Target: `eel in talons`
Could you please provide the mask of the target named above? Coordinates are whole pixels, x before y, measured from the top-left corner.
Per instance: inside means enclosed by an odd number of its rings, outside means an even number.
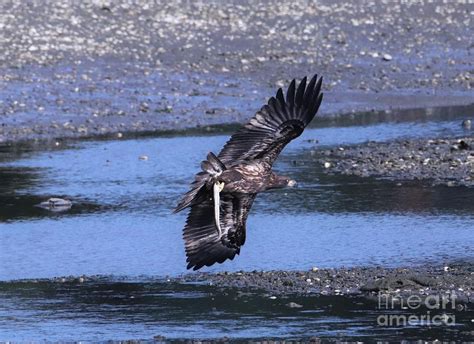
[[[214,208],[215,221],[217,229],[218,229],[219,238],[221,238],[223,234],[222,231],[220,224],[220,193],[223,189],[224,187],[224,183],[222,182],[216,181],[213,186],[213,190]]]

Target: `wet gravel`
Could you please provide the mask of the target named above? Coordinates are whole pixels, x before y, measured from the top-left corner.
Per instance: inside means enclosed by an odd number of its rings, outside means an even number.
[[[395,4],[386,0],[363,2],[337,1],[303,2],[281,1],[275,6],[265,1],[195,2],[178,1],[86,2],[60,0],[53,2],[1,2],[0,10],[0,141],[17,141],[23,139],[75,137],[188,128],[219,123],[244,122],[278,87],[287,85],[290,79],[317,72],[324,75],[326,98],[320,115],[326,116],[363,110],[465,104],[472,103],[473,65],[472,5],[465,3],[414,2],[407,4]]]
[[[343,146],[316,152],[320,163],[328,173],[338,173],[366,177],[373,176],[386,178],[399,181],[410,180],[421,180],[429,182],[435,185],[460,186],[474,186],[474,137],[463,137],[461,138],[439,139],[424,139],[402,140],[386,143],[371,142],[354,146]]]
[[[429,295],[444,295],[455,294],[458,301],[469,303],[474,302],[474,266],[472,262],[454,262],[443,266],[426,266],[399,268],[365,267],[322,269],[315,267],[308,271],[261,271],[208,274],[204,273],[190,274],[178,279],[181,282],[205,282],[217,286],[264,291],[270,297],[288,295],[336,295],[376,297],[379,292],[391,296],[402,296],[417,295],[423,298]]]

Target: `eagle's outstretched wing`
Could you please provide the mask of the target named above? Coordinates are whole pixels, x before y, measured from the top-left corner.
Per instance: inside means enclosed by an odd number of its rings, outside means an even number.
[[[238,164],[266,157],[272,164],[286,144],[300,135],[316,114],[322,101],[321,84],[323,80],[315,75],[308,84],[305,77],[296,87],[296,80],[292,81],[289,87],[285,98],[280,88],[275,97],[270,98],[267,105],[264,105],[248,123],[231,137],[217,157],[212,154],[208,155],[207,160],[202,163],[202,171],[197,174],[190,190],[176,207],[175,212],[191,207],[183,233],[187,257],[188,267],[196,270],[204,266],[209,266],[217,262],[221,263],[227,259],[232,259],[240,252],[240,248],[245,242],[247,216],[257,193],[248,194],[220,193],[220,200],[216,197],[219,208],[214,208],[213,190],[217,184],[213,182],[213,177]],[[217,226],[216,217],[220,220]]]
[[[267,104],[263,106],[247,124],[233,135],[217,157],[228,167],[245,161],[249,161],[266,156],[273,162],[287,143],[300,135],[316,114],[321,103],[323,95],[320,91],[322,80],[315,75],[306,85],[306,77],[302,79],[297,88],[295,79],[291,82],[285,98],[281,88],[277,91],[276,97],[270,98]]]
[[[246,229],[246,220],[250,209],[257,194],[238,195],[227,193],[222,193],[220,201],[220,223],[223,234],[219,238],[219,232],[215,224],[214,209],[214,204],[210,198],[198,204],[192,205],[184,230],[183,235],[188,263],[187,268],[196,270],[204,266],[210,266],[217,262],[221,263],[228,259],[233,259],[235,255],[240,253],[240,247],[245,243]]]
[[[245,161],[249,161],[266,156],[273,162],[288,142],[299,136],[316,114],[321,103],[323,95],[320,91],[322,80],[315,75],[307,85],[305,76],[296,88],[296,80],[292,81],[287,91],[286,100],[280,87],[275,96],[269,99],[268,104],[264,105],[248,123],[234,134],[225,145],[217,157],[221,165],[219,169],[227,168]],[[178,212],[192,205],[202,202],[207,193],[206,184],[211,177],[206,171],[201,171],[196,176],[191,188],[176,207],[174,211]]]

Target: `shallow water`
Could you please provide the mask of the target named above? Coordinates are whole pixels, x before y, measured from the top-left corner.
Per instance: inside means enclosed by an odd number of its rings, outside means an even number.
[[[349,298],[341,296],[294,297],[273,299],[261,293],[251,293],[197,284],[182,284],[142,278],[136,281],[124,281],[108,279],[79,283],[43,281],[37,282],[0,283],[0,336],[18,341],[47,340],[77,341],[81,340],[94,341],[100,340],[151,339],[156,336],[164,336],[168,339],[197,338],[282,338],[308,339],[312,337],[360,340],[381,339],[386,340],[409,339],[470,340],[469,324],[474,311],[449,311],[456,319],[457,326],[417,326],[416,322],[405,327],[375,326],[380,316],[399,315],[434,316],[440,312],[420,308],[414,311],[377,309],[377,303],[363,298]],[[288,302],[297,302],[302,308],[288,308]]]
[[[181,234],[186,214],[171,215],[171,210],[188,186],[201,161],[208,151],[218,152],[228,138],[228,133],[217,135],[171,136],[113,141],[70,142],[40,151],[26,146],[2,147],[0,153],[0,281],[74,275],[93,275],[126,276],[125,281],[134,280],[130,288],[147,288],[145,280],[151,276],[177,275],[185,272],[185,257]],[[464,188],[433,187],[428,183],[396,183],[368,178],[326,175],[311,153],[312,149],[324,146],[359,143],[369,140],[382,141],[403,137],[447,136],[468,135],[459,124],[464,113],[457,115],[450,110],[449,116],[423,117],[418,120],[382,123],[378,119],[354,126],[330,127],[324,126],[309,129],[286,149],[275,166],[276,171],[298,180],[298,188],[260,194],[249,216],[247,242],[236,260],[204,269],[211,272],[234,270],[308,269],[313,266],[326,267],[369,265],[396,266],[445,261],[472,257],[474,218],[474,189]],[[8,282],[0,286],[0,297],[5,303],[0,309],[0,327],[9,339],[30,340],[38,330],[47,338],[66,339],[94,339],[103,336],[122,339],[161,334],[170,337],[180,337],[173,317],[161,327],[154,326],[159,310],[127,311],[127,304],[110,305],[111,319],[101,319],[108,316],[108,307],[71,311],[68,301],[75,293],[57,296],[56,284],[34,286],[31,298]],[[264,314],[256,327],[249,313],[239,314],[238,320],[209,317],[194,326],[185,335],[212,338],[227,335],[226,328],[243,328],[233,337],[255,337],[257,333],[288,336],[305,334],[314,324],[314,335],[338,335],[338,329],[357,336],[364,325],[364,316],[347,319],[338,314],[323,312],[305,325],[301,313],[290,320],[268,318],[272,312]],[[71,199],[75,205],[66,213],[51,213],[34,205],[52,196]],[[179,288],[189,288],[181,286],[170,291],[174,302],[182,303]],[[53,296],[44,298],[36,292],[53,288]],[[80,328],[72,332],[67,328],[80,317]],[[31,322],[44,317],[49,320],[35,325]],[[274,334],[281,322],[290,324]],[[189,287],[192,293],[201,293],[198,288]],[[161,290],[162,286],[152,284],[152,289]],[[189,321],[194,320],[194,313],[190,312]],[[149,160],[138,159],[145,154]]]

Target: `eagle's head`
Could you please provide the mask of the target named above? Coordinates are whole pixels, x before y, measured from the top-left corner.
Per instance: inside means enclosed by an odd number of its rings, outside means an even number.
[[[281,176],[274,174],[272,174],[270,181],[269,189],[270,188],[276,188],[293,187],[297,185],[296,181],[286,176]]]

